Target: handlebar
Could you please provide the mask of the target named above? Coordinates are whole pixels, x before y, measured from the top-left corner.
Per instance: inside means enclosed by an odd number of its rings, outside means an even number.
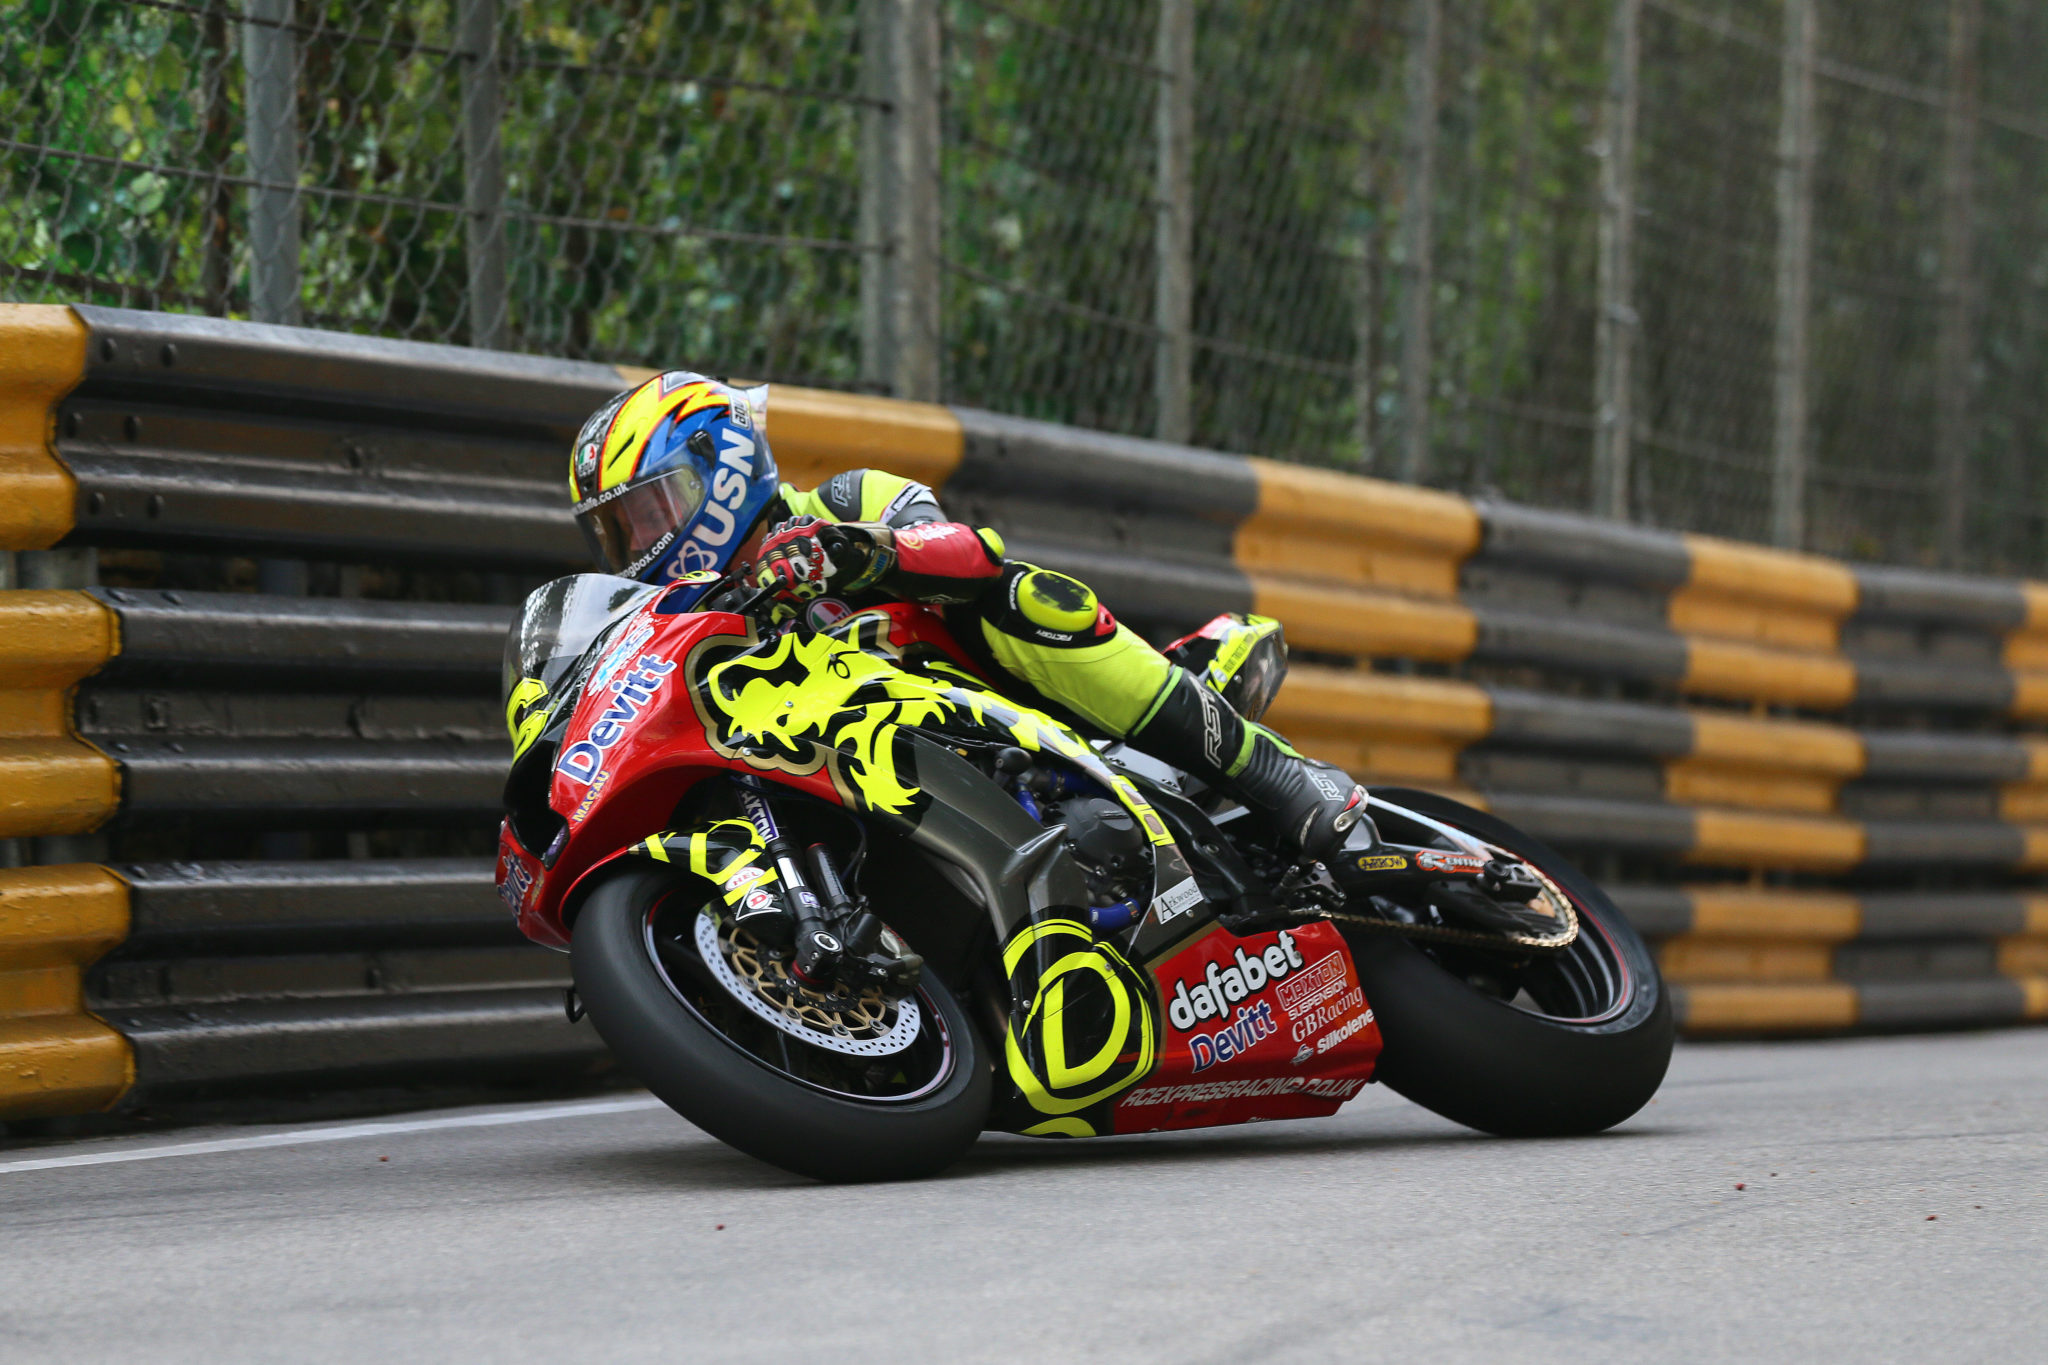
[[[712,585],[699,600],[706,601],[728,591],[750,585],[749,575],[756,566],[752,560],[730,566],[722,578]],[[854,539],[838,525],[828,524],[819,528],[818,539],[828,554],[851,545]],[[736,604],[722,609],[734,614],[749,615],[765,601],[773,597],[775,589],[771,587],[760,587]]]

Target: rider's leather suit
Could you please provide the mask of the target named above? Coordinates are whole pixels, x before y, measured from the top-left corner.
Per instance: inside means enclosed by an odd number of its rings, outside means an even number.
[[[1115,618],[1085,583],[1062,573],[1005,558],[998,534],[948,521],[933,491],[920,483],[876,469],[843,472],[809,492],[785,483],[761,520],[767,528],[789,517],[812,516],[828,522],[886,526],[894,531],[894,560],[869,591],[941,606],[953,636],[983,667],[1018,684],[1019,700],[1122,739],[1270,813],[1291,845],[1315,857],[1334,847],[1363,811],[1364,794],[1341,770],[1305,759],[1272,730],[1240,718],[1228,704]]]

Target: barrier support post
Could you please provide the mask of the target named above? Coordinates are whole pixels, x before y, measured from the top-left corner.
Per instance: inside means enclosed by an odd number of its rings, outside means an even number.
[[[298,72],[297,34],[293,31],[294,0],[246,0],[243,39],[247,155],[251,180],[249,222],[251,252],[250,313],[255,321],[296,325],[300,320],[300,249],[297,94]]]
[[[465,200],[464,207],[470,341],[473,346],[496,350],[510,349],[504,208],[505,183],[501,135],[502,110],[499,65],[499,0],[458,0],[458,49],[461,54],[461,94]]]
[[[1633,295],[1633,241],[1635,206],[1635,142],[1639,100],[1640,20],[1642,0],[1616,0],[1609,41],[1607,86],[1602,119],[1598,253],[1598,309],[1596,321],[1596,421],[1592,467],[1591,510],[1603,516],[1626,520],[1630,511],[1633,363],[1638,324]]]
[[[941,387],[940,170],[939,98],[940,22],[937,0],[861,0],[862,92],[870,102],[863,110],[860,176],[862,379],[867,386],[907,400],[937,401]]]
[[[1774,441],[1770,536],[1775,545],[1797,549],[1804,543],[1809,409],[1808,391],[1814,138],[1814,60],[1817,39],[1816,0],[1786,0],[1776,187],[1777,213]]]
[[[1420,482],[1431,473],[1430,424],[1435,163],[1438,128],[1438,71],[1441,54],[1441,13],[1439,0],[1412,0],[1404,78],[1405,118],[1402,223],[1402,439],[1398,477],[1407,482]]]
[[[1155,246],[1156,258],[1155,323],[1157,334],[1155,353],[1156,437],[1183,444],[1190,439],[1191,422],[1193,265],[1192,261],[1195,23],[1193,0],[1160,0],[1156,52],[1157,77]]]
[[[225,317],[230,311],[232,264],[231,218],[234,189],[227,177],[232,174],[234,130],[232,119],[229,71],[231,56],[228,7],[232,0],[208,0],[201,24],[202,40],[200,70],[203,164],[213,172],[205,187],[200,284],[203,311],[212,316]]]
[[[1978,114],[1978,46],[1981,29],[1981,0],[1949,0],[1948,84],[1942,161],[1939,302],[1936,348],[1936,461],[1938,510],[1937,543],[1943,565],[1955,569],[1963,566],[1966,523],[1972,498],[1972,458],[1975,439],[1973,367],[1975,356],[1974,262],[1976,125]]]

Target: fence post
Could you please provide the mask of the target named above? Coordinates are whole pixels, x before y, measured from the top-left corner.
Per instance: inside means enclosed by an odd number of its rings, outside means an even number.
[[[250,177],[258,183],[250,191],[249,231],[251,248],[250,313],[255,321],[294,324],[300,320],[297,83],[297,35],[292,31],[294,0],[246,0],[243,29],[246,141]]]
[[[1942,205],[1936,351],[1936,460],[1938,508],[1937,547],[1942,562],[1950,568],[1963,568],[1966,523],[1972,496],[1972,468],[1976,430],[1972,370],[1975,358],[1974,206],[1980,0],[1949,0],[1948,84],[1942,171]]]
[[[940,20],[938,0],[861,0],[862,93],[874,103],[864,109],[861,162],[862,318],[862,378],[866,384],[904,398],[936,401],[941,390],[940,161]]]
[[[893,12],[892,0],[861,0],[859,9],[860,91],[862,98],[859,158],[860,326],[860,377],[863,387],[886,392],[894,386],[893,328],[887,304],[893,292],[894,254],[891,231],[891,136],[896,110],[891,98],[890,56]]]
[[[1632,272],[1635,205],[1635,138],[1637,122],[1641,0],[1616,0],[1609,47],[1609,69],[1599,153],[1601,157],[1596,336],[1596,421],[1592,468],[1591,502],[1594,513],[1619,519],[1628,518],[1632,430],[1633,360],[1639,319],[1634,306]]]
[[[1160,0],[1156,52],[1158,91],[1156,116],[1155,323],[1158,333],[1155,352],[1156,434],[1162,441],[1187,442],[1191,427],[1193,276],[1192,255],[1195,21],[1193,0]]]
[[[1378,359],[1378,242],[1379,205],[1374,201],[1376,147],[1369,135],[1361,133],[1351,184],[1361,218],[1354,239],[1354,348],[1351,380],[1355,407],[1355,431],[1358,444],[1358,468],[1369,473],[1377,467],[1376,378],[1375,369]]]
[[[231,120],[228,64],[232,60],[229,33],[228,0],[208,0],[201,21],[201,156],[212,177],[206,182],[200,277],[201,306],[208,315],[225,317],[229,312],[232,284],[232,257],[230,227],[234,189],[226,177],[232,176],[232,149],[235,133]]]
[[[501,136],[502,106],[499,73],[499,0],[457,0],[457,49],[461,55],[461,126],[464,161],[464,208],[470,342],[475,347],[501,350],[509,348],[507,261],[504,210],[505,183]]]
[[[1437,82],[1441,48],[1440,0],[1412,0],[1405,70],[1406,135],[1404,141],[1402,352],[1402,439],[1399,478],[1413,482],[1427,478],[1431,471],[1430,418],[1433,288],[1433,216],[1438,110]]]
[[[1774,440],[1770,538],[1775,545],[1798,549],[1804,542],[1809,424],[1809,327],[1813,201],[1815,58],[1817,39],[1816,0],[1786,0],[1776,187],[1777,213]]]

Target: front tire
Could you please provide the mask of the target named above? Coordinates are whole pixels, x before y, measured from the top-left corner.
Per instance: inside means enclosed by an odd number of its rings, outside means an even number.
[[[712,1023],[723,1019],[716,985],[680,984],[655,951],[657,916],[693,920],[703,901],[702,888],[660,868],[629,864],[608,875],[586,900],[574,926],[570,955],[577,992],[595,1027],[620,1060],[660,1099],[701,1128],[743,1152],[794,1173],[832,1182],[912,1179],[935,1174],[955,1162],[977,1138],[989,1110],[991,1081],[985,1053],[974,1029],[944,983],[929,973],[916,991],[928,1055],[938,1056],[930,1083],[905,1100],[885,1097],[870,1101],[810,1084],[780,1069]],[[746,1033],[749,1018],[733,1014],[730,1033]],[[791,1050],[769,1034],[769,1045]]]
[[[1524,859],[1567,892],[1581,920],[1581,943],[1538,969],[1557,977],[1525,986],[1521,1006],[1481,992],[1416,943],[1390,935],[1345,928],[1367,998],[1378,1020],[1384,1045],[1376,1074],[1389,1088],[1455,1122],[1496,1135],[1522,1137],[1580,1135],[1602,1131],[1631,1117],[1653,1097],[1668,1067],[1675,1031],[1671,1003],[1647,946],[1598,886],[1554,850],[1492,816],[1434,794],[1404,789],[1375,789],[1374,796],[1477,836]]]

